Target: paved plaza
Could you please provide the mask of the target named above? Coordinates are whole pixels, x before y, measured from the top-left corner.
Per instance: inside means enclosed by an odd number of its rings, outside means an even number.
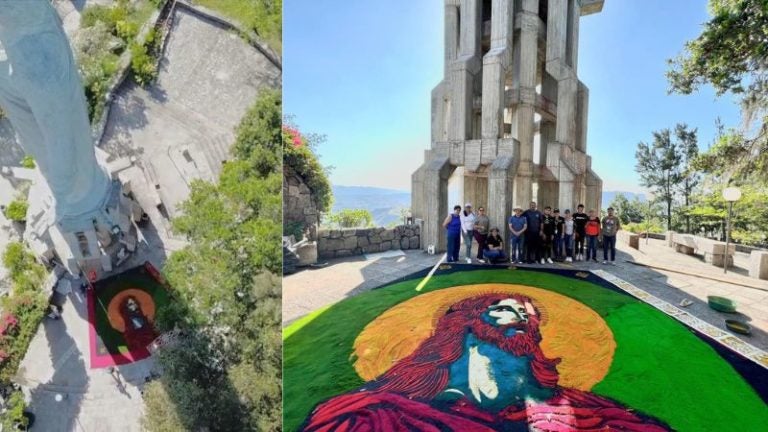
[[[735,259],[736,268],[723,275],[723,269],[711,266],[700,258],[677,253],[666,245],[666,241],[650,239],[647,245],[642,239],[639,250],[630,249],[626,244],[618,244],[616,265],[608,265],[579,262],[571,264],[559,263],[546,266],[557,268],[582,268],[588,270],[605,270],[670,303],[677,305],[684,299],[688,299],[694,303],[684,309],[689,313],[721,329],[725,329],[724,320],[728,318],[738,318],[747,321],[754,328],[751,336],[733,335],[763,350],[768,350],[768,281],[762,281],[745,276],[748,255],[737,253]],[[283,284],[283,326],[287,325],[310,312],[432,266],[440,260],[441,256],[429,255],[422,251],[408,251],[396,257],[366,259],[361,257],[332,260],[324,267],[305,270],[285,277]],[[735,300],[738,306],[738,315],[725,314],[714,311],[707,306],[707,295],[725,296]],[[661,270],[637,265],[632,263],[660,266],[675,271]],[[546,267],[539,264],[532,267]]]

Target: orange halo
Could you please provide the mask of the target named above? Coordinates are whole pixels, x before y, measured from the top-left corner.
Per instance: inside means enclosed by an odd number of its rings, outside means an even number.
[[[107,308],[107,315],[111,326],[116,330],[122,333],[125,331],[125,323],[120,312],[120,308],[124,300],[130,296],[134,297],[139,304],[142,311],[150,323],[154,323],[155,313],[155,303],[150,294],[142,290],[132,288],[121,291],[111,299]]]
[[[480,295],[497,293],[508,294],[517,293],[530,297],[541,313],[543,320],[540,328],[542,336],[541,348],[548,358],[562,358],[561,363],[557,367],[561,386],[588,391],[605,377],[610,368],[616,346],[611,330],[602,318],[594,310],[569,297],[543,289],[529,286],[497,283],[460,286],[427,293],[407,300],[387,310],[366,326],[355,340],[353,356],[355,369],[360,377],[367,381],[377,378],[397,362],[415,351],[424,340],[434,334],[437,322],[447,311],[451,305],[464,299]]]

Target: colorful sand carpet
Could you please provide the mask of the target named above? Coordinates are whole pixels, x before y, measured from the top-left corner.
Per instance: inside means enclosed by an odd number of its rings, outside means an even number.
[[[150,353],[147,347],[157,336],[154,326],[155,314],[169,303],[169,293],[160,274],[148,263],[95,283],[92,290],[88,290],[88,318],[90,325],[90,360],[91,368],[100,368],[134,362],[148,357]]]
[[[646,301],[628,294],[626,283],[601,272],[602,277],[585,272],[443,265],[425,285],[426,270],[315,312],[284,328],[284,430],[364,430],[369,421],[382,430],[528,430],[528,425],[544,430],[607,430],[752,431],[768,425],[768,360],[752,352],[739,353],[723,345],[731,336],[698,326],[695,319],[664,308],[639,292],[629,291]]]

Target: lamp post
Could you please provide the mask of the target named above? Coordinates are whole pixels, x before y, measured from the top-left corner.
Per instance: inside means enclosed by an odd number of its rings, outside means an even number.
[[[653,201],[655,200],[655,197],[653,192],[649,191],[647,194],[648,206],[648,216],[646,220],[646,245],[648,245],[649,239],[650,222],[651,218]]]
[[[731,228],[731,221],[732,217],[733,203],[741,198],[741,192],[739,188],[735,187],[728,187],[723,190],[723,197],[728,203],[728,212],[726,230],[726,245],[724,257],[724,273],[727,273],[729,253],[729,249]]]

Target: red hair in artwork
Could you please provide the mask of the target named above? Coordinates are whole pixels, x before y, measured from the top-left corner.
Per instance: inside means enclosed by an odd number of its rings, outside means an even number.
[[[366,387],[370,390],[395,392],[410,398],[432,398],[444,390],[448,383],[450,365],[461,357],[465,338],[470,332],[481,340],[492,343],[501,349],[517,356],[530,355],[533,375],[542,386],[556,388],[559,377],[556,367],[561,359],[548,359],[540,348],[541,335],[539,330],[541,315],[530,298],[517,294],[487,294],[462,300],[450,307],[444,316],[438,320],[436,333],[424,341],[413,353],[399,361],[383,375]],[[527,323],[522,323],[496,326],[484,321],[483,316],[490,306],[505,299],[514,299],[529,311]],[[511,327],[525,331],[511,336],[506,334]]]

